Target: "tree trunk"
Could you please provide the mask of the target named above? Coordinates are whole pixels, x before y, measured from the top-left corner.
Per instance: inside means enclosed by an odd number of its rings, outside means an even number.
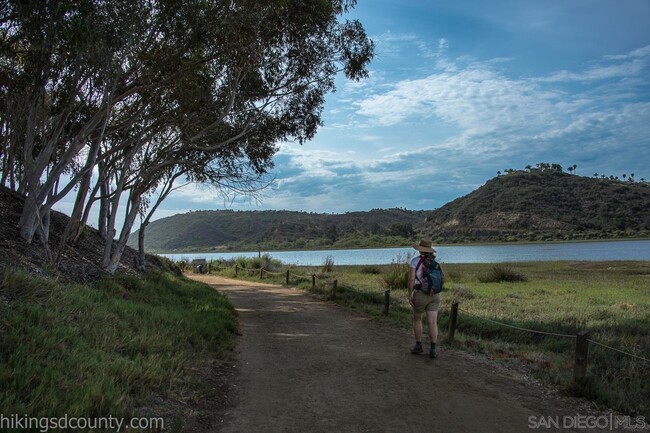
[[[117,270],[119,264],[132,228],[138,213],[141,199],[141,194],[132,191],[129,199],[130,205],[118,241],[114,244],[111,238],[110,244],[113,248],[108,260],[103,263],[103,268],[108,272],[112,274]]]
[[[138,261],[137,266],[140,271],[145,271],[146,267],[146,263],[145,244],[144,246],[145,238],[145,232],[146,228],[149,223],[148,221],[143,221],[140,226],[138,236]]]
[[[25,202],[18,225],[20,229],[21,238],[29,244],[31,244],[37,229],[38,224],[39,212],[38,205],[34,199],[34,195],[31,194],[26,196]]]

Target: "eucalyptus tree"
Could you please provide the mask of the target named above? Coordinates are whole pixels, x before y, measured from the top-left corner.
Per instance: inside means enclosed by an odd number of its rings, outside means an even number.
[[[22,237],[30,243],[37,232],[41,241],[48,242],[47,224],[50,208],[74,188],[85,174],[93,169],[97,150],[113,106],[126,100],[134,90],[117,86],[134,41],[140,41],[148,7],[124,2],[28,0],[2,2],[0,9],[0,33],[3,47],[0,59],[0,73],[3,78],[3,97],[0,112],[3,134],[2,183],[26,196],[19,224]]]
[[[78,232],[94,203],[100,202],[99,228],[106,242],[102,266],[111,273],[116,269],[130,231],[143,203],[170,173],[192,173],[199,180],[203,169],[214,173],[214,166],[229,168],[228,163],[245,164],[248,173],[266,174],[279,141],[294,140],[302,144],[313,137],[320,124],[325,95],[334,89],[334,78],[341,71],[350,79],[364,79],[374,48],[359,22],[341,20],[356,2],[352,0],[302,1],[138,0],[127,2],[34,0],[2,3],[0,22],[3,50],[1,68],[8,85],[2,87],[1,138],[6,145],[2,155],[2,182],[27,196],[20,223],[22,237],[30,243],[37,232],[43,242],[48,241],[44,222],[53,204],[78,187],[70,233]],[[126,213],[117,243],[113,243],[121,198],[127,194]],[[237,171],[216,170],[236,177]]]

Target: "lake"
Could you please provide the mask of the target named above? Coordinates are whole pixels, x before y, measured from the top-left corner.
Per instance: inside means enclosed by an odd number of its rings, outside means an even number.
[[[627,240],[623,241],[559,242],[520,244],[478,245],[452,245],[436,246],[438,260],[442,263],[487,263],[541,261],[601,261],[624,260],[650,260],[650,240]],[[321,266],[326,257],[331,256],[336,265],[373,265],[388,264],[397,260],[404,261],[408,255],[413,255],[417,252],[411,248],[378,248],[372,249],[327,250],[309,251],[261,251],[287,264],[314,266]],[[259,252],[228,252],[219,253],[159,254],[173,260],[203,258],[208,260],[227,259],[238,257],[257,257]]]

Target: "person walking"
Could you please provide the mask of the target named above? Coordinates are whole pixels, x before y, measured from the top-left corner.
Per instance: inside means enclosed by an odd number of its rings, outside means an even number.
[[[437,350],[436,346],[438,335],[438,327],[437,322],[440,303],[440,293],[433,294],[433,290],[428,294],[424,293],[421,288],[423,283],[424,260],[434,260],[436,252],[432,247],[432,241],[427,239],[423,239],[417,244],[412,245],[420,254],[412,259],[409,266],[408,291],[408,300],[413,310],[413,325],[415,341],[415,346],[411,349],[411,353],[416,354],[420,354],[424,352],[422,345],[422,334],[423,330],[422,319],[422,314],[426,313],[429,334],[430,346],[429,356],[432,358],[437,358]]]

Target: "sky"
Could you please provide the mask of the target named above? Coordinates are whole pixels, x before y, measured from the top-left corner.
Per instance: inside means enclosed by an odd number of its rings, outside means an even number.
[[[505,168],[520,169],[541,162],[558,163],[565,167],[577,165],[576,174],[593,177],[594,173],[619,176],[634,173],[636,180],[650,177],[650,0],[359,0],[347,18],[360,20],[376,46],[376,55],[369,67],[370,78],[355,83],[338,77],[336,93],[328,94],[322,117],[324,124],[313,140],[304,144],[282,143],[274,159],[273,184],[256,199],[222,196],[204,187],[188,186],[172,194],[161,206],[154,219],[194,210],[217,209],[250,210],[272,209],[332,213],[399,207],[415,210],[432,210],[475,190]]]

